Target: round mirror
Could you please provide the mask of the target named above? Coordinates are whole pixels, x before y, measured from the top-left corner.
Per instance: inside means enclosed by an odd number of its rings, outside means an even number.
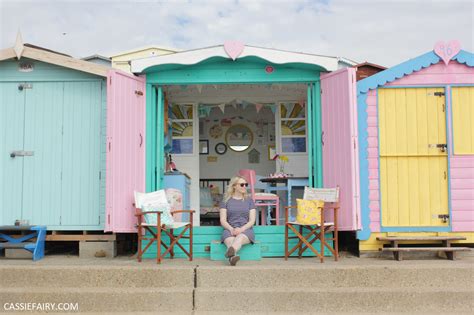
[[[226,133],[225,140],[228,147],[232,150],[238,152],[242,152],[248,149],[252,144],[253,140],[253,136],[252,132],[248,126],[242,125],[234,125],[229,128]]]

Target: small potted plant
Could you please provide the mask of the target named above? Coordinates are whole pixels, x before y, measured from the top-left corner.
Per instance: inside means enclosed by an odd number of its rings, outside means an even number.
[[[278,154],[272,159],[276,161],[277,161],[279,172],[277,172],[275,177],[287,177],[287,175],[285,172],[284,167],[285,169],[285,165],[289,160],[289,158],[285,155],[278,155]]]

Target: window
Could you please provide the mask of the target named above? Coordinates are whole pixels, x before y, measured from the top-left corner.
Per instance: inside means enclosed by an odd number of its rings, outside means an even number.
[[[453,136],[454,154],[474,154],[474,87],[453,87],[452,92]]]
[[[172,128],[172,145],[171,154],[193,154],[193,106],[189,104],[172,104],[171,108],[170,117],[171,124]]]
[[[305,108],[299,103],[280,103],[280,115],[281,151],[285,153],[306,153],[306,121]]]

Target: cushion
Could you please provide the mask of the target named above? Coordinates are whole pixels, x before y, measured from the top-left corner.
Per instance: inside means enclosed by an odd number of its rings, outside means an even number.
[[[185,210],[183,207],[183,196],[182,192],[178,189],[172,188],[167,188],[165,191],[167,199],[168,202],[171,208],[171,211],[178,210]],[[175,221],[182,221],[182,213],[177,213],[172,215]]]
[[[170,211],[170,206],[167,202],[166,204],[164,204],[153,206],[146,206],[142,208],[142,211],[146,212],[147,211],[157,211],[161,212],[161,225],[172,225],[175,223]],[[144,214],[144,218],[146,223],[152,225],[156,225],[158,220],[158,214],[154,213],[150,213],[148,214]]]
[[[212,197],[210,188],[206,187],[200,187],[200,206],[203,207],[211,207],[214,205]]]
[[[321,221],[321,211],[317,208],[325,206],[323,200],[311,200],[297,199],[297,212],[296,221],[301,224],[308,225],[320,225]]]
[[[135,198],[135,203],[137,208],[140,208],[143,212],[150,211],[157,211],[161,212],[161,223],[166,225],[174,223],[174,220],[170,213],[171,207],[169,203],[166,195],[165,190],[158,190],[158,191],[147,193],[134,192]],[[144,217],[146,223],[156,225],[157,223],[157,214],[145,214]]]

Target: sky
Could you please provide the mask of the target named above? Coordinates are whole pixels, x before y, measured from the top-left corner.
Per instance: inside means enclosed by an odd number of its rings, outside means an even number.
[[[99,54],[107,56],[118,52],[148,45],[155,45],[184,50],[219,45],[228,40],[239,40],[248,45],[300,52],[349,58],[358,62],[366,61],[389,67],[415,57],[433,49],[435,43],[439,40],[448,41],[454,39],[460,40],[462,49],[474,52],[474,0],[453,0],[435,1],[413,0],[409,1],[367,0],[315,0],[311,1],[289,0],[228,0],[182,1],[178,0],[156,1],[120,1],[98,0],[93,1],[39,0],[33,1],[11,0],[0,0],[0,48],[13,47],[17,32],[21,31],[24,42],[58,51],[77,57]]]

